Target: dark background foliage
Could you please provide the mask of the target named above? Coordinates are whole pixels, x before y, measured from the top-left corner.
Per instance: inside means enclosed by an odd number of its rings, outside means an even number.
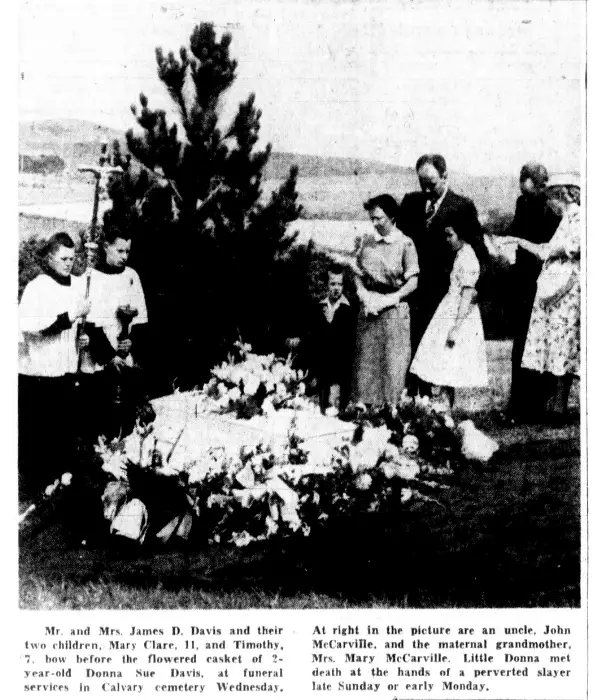
[[[178,119],[170,123],[164,110],[152,110],[143,93],[132,110],[139,129],[126,132],[128,155],[115,142],[113,160],[126,171],[108,184],[113,207],[104,217],[104,229],[132,230],[134,238],[130,263],[141,276],[148,302],[152,336],[146,363],[159,380],[158,392],[172,382],[184,389],[202,381],[208,369],[223,357],[235,339],[241,337],[258,351],[281,345],[285,317],[299,305],[302,285],[297,285],[296,267],[305,263],[302,253],[295,255],[288,250],[292,241],[286,238],[287,225],[301,214],[296,187],[298,171],[294,166],[266,204],[260,202],[263,171],[271,153],[270,143],[263,150],[257,149],[261,114],[252,95],[241,103],[231,124],[222,125],[221,105],[236,76],[237,62],[230,57],[231,34],[217,37],[213,25],[204,22],[193,29],[188,47],[182,47],[178,56],[156,49],[157,74],[172,100]]]

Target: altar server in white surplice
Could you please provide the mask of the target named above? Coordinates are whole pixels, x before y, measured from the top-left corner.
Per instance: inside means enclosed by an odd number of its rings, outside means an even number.
[[[74,262],[75,243],[67,233],[59,232],[47,240],[39,252],[42,272],[25,287],[19,306],[19,477],[21,495],[35,495],[62,473],[76,470],[76,439],[75,376],[78,364],[78,348],[87,342],[87,338],[78,336],[78,324],[91,308],[85,298],[84,279],[71,274]]]
[[[145,334],[148,318],[146,303],[140,279],[136,271],[126,264],[131,250],[131,238],[126,232],[114,231],[106,234],[100,250],[100,258],[91,275],[90,288],[91,309],[87,319],[86,329],[90,339],[89,347],[82,362],[82,370],[87,376],[89,400],[100,425],[99,434],[110,436],[126,432],[133,427],[136,397],[129,395],[131,387],[138,381],[136,353],[146,342]],[[109,425],[106,420],[109,414],[116,419]],[[128,405],[120,417],[115,416],[125,405]]]

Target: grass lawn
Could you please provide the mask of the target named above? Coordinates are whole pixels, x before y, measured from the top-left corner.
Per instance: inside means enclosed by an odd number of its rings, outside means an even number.
[[[66,537],[61,522],[51,522],[23,537],[20,546],[20,603],[23,608],[44,609],[231,608],[444,607],[563,607],[580,605],[580,459],[579,428],[575,413],[571,426],[554,430],[541,425],[506,428],[499,425],[495,410],[506,396],[509,343],[489,344],[492,391],[486,396],[460,395],[458,410],[472,412],[476,423],[501,443],[501,450],[486,467],[472,467],[456,475],[453,487],[442,494],[439,503],[418,503],[397,514],[374,514],[342,523],[312,537],[255,545],[242,549],[226,546],[184,551],[117,548],[101,541],[85,544]]]

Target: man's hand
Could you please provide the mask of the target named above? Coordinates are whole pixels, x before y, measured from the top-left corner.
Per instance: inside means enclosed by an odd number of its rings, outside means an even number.
[[[69,311],[68,315],[71,322],[75,321],[79,317],[87,316],[89,313],[91,308],[91,304],[90,300],[81,300]]]
[[[127,364],[123,358],[117,355],[111,359],[110,364],[114,367],[119,371],[120,371],[125,367],[127,367]]]
[[[78,350],[81,350],[86,348],[89,346],[90,340],[88,335],[84,333],[83,333],[77,337],[77,346]]]

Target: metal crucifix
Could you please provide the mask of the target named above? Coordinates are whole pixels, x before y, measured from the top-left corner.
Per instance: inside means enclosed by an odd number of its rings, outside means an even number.
[[[79,165],[77,171],[94,175],[94,195],[91,225],[84,235],[85,257],[85,300],[89,300],[92,269],[98,247],[97,239],[98,227],[98,220],[100,193],[103,182],[112,174],[123,174],[122,168],[112,165],[108,153],[108,143],[103,141],[97,166]],[[79,351],[78,358],[77,374],[81,374],[81,366],[83,353]],[[83,316],[79,328],[81,333],[86,325],[87,316]]]

